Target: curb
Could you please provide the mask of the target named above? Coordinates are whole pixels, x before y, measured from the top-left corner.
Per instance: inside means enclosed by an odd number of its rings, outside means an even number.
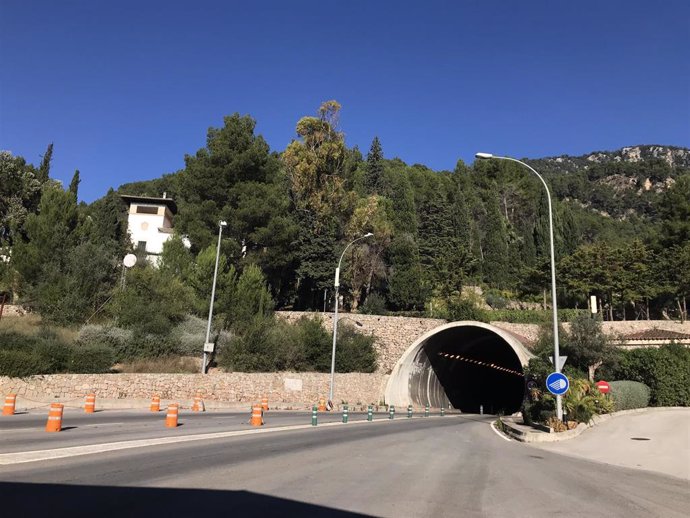
[[[650,408],[634,409],[624,410],[608,414],[594,416],[589,423],[579,423],[575,429],[556,433],[552,429],[542,425],[536,425],[537,430],[525,430],[518,427],[509,422],[502,420],[503,429],[505,434],[520,442],[531,443],[556,442],[571,439],[580,435],[586,430],[592,427],[607,421],[612,418],[620,416],[649,413],[673,410],[688,410],[688,407],[652,407]]]

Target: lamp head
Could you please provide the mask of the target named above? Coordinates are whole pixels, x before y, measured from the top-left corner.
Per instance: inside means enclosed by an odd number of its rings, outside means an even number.
[[[475,154],[475,158],[480,159],[490,159],[494,157],[493,154],[489,153],[487,153],[479,152]]]
[[[374,234],[370,232],[366,234],[362,237],[366,238],[374,236],[372,235]]]
[[[219,226],[224,227],[228,226],[227,225],[227,222],[225,221],[219,221]]]

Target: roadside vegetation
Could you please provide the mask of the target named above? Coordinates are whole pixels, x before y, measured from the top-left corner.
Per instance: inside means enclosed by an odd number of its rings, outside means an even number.
[[[49,372],[91,368],[101,371],[111,354],[114,364],[198,355],[205,339],[203,321],[209,310],[219,220],[228,221],[221,244],[212,339],[218,346],[214,365],[227,370],[326,370],[328,336],[309,321],[290,327],[274,318],[274,309],[320,310],[333,307],[333,272],[344,246],[370,231],[374,236],[348,249],[343,262],[340,291],[344,311],[487,321],[548,322],[549,245],[545,198],[540,183],[515,164],[503,161],[481,161],[469,166],[459,160],[453,171],[438,171],[385,156],[381,140],[374,138],[366,156],[357,147],[348,147],[340,123],[340,103],[328,101],[296,123],[296,138],[281,152],[272,151],[249,116],[227,115],[221,127],[209,129],[205,147],[186,155],[184,169],[156,179],[124,185],[92,203],[79,202],[80,172],[65,186],[50,177],[53,146],[49,145],[37,166],[9,152],[0,152],[0,297],[22,306],[40,319],[40,331],[27,332],[35,346],[69,350],[64,361],[27,367],[34,355],[9,329],[0,328],[0,348],[7,357],[3,372]],[[562,174],[553,160],[540,163],[555,192],[554,208],[561,320],[579,322],[591,295],[596,295],[606,319],[669,317],[685,320],[690,289],[690,171],[686,162],[673,166],[651,158],[635,163],[617,163],[613,158]],[[176,200],[175,235],[166,242],[158,269],[151,266],[128,239],[126,209],[120,194],[160,197],[164,191]],[[339,338],[338,370],[371,372],[377,365],[372,340],[344,327]],[[674,400],[673,390],[638,373],[637,363],[646,361],[633,355],[627,371],[651,387],[651,403]],[[583,345],[573,348],[573,361],[587,378],[604,365]],[[628,177],[638,190],[618,194],[607,183],[610,175]],[[132,252],[140,254],[137,265],[123,273],[122,258]]]
[[[571,322],[570,331],[559,330],[560,354],[569,357],[563,371],[570,379],[571,387],[562,400],[566,424],[556,421],[556,398],[545,389],[546,376],[554,370],[549,358],[553,353],[552,329],[547,325],[542,328],[536,349],[537,357],[531,360],[525,371],[526,380],[535,382],[535,388],[527,392],[522,410],[523,417],[526,424],[539,423],[548,425],[559,431],[567,429],[567,421],[571,421],[573,426],[579,423],[589,423],[593,416],[623,410],[653,406],[690,406],[690,349],[674,344],[653,348],[622,350],[612,345],[601,330],[601,322],[583,315]],[[606,395],[600,393],[593,382],[605,379],[610,385],[610,392]]]

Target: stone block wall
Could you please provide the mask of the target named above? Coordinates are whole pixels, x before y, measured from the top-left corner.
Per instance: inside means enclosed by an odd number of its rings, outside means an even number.
[[[79,405],[86,393],[95,392],[98,400],[149,400],[153,394],[160,395],[163,400],[177,400],[181,403],[191,400],[199,390],[206,401],[222,403],[230,407],[239,405],[244,407],[260,401],[263,396],[268,396],[270,405],[275,408],[305,409],[318,402],[319,398],[328,396],[330,375],[326,373],[302,373],[282,372],[275,373],[156,374],[62,374],[33,376],[21,379],[17,378],[0,377],[0,394],[17,393],[19,406],[30,406],[54,401]],[[347,402],[352,405],[376,404],[383,399],[387,376],[379,373],[369,374],[349,373],[335,375],[335,403]]]

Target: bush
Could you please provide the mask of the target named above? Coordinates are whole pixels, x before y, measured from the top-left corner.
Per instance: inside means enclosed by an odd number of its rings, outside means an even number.
[[[650,405],[655,406],[690,406],[690,349],[676,344],[671,344],[657,348],[646,348],[624,351],[616,368],[613,372],[615,379],[636,381],[646,384],[650,389]]]
[[[386,301],[384,297],[375,292],[371,292],[367,297],[365,303],[359,308],[359,312],[363,314],[382,315],[387,315],[386,305]]]
[[[331,363],[332,337],[317,318],[302,317],[293,326],[272,317],[257,316],[243,333],[234,337],[218,356],[218,365],[229,371],[252,372],[270,372],[280,370],[329,372]],[[336,372],[373,372],[376,368],[376,352],[373,346],[374,338],[357,332],[353,327],[343,323],[339,328],[336,361]]]
[[[588,423],[594,415],[598,415],[611,412],[614,407],[611,399],[600,393],[598,389],[590,382],[587,379],[582,378],[578,379],[572,379],[569,390],[563,397],[563,406],[569,420],[575,421],[579,423]]]
[[[112,349],[101,345],[95,345],[91,346],[77,346],[73,347],[68,366],[69,372],[76,373],[105,373],[110,371],[114,363],[114,354]]]
[[[492,321],[498,321],[515,323],[538,324],[544,324],[552,321],[552,310],[522,310],[496,309],[488,312],[488,318]],[[579,315],[589,315],[588,310],[565,309],[559,309],[558,314],[559,322],[571,321]]]
[[[375,371],[377,366],[377,355],[374,345],[375,340],[373,336],[367,335],[357,332],[352,325],[347,324],[339,328],[337,346],[337,350],[335,366],[335,370],[342,373],[351,372],[360,372],[371,373]]]
[[[193,358],[165,357],[164,358],[148,359],[138,359],[123,363],[119,366],[118,371],[125,373],[195,373],[199,372],[200,366],[200,362]]]
[[[609,383],[611,396],[614,402],[614,407],[615,411],[647,407],[649,404],[651,392],[649,387],[643,383],[627,380],[614,381]]]
[[[114,355],[109,347],[94,345],[83,346],[77,345],[69,345],[58,338],[54,333],[44,330],[35,336],[25,336],[15,333],[4,333],[0,335],[0,375],[15,377],[24,377],[41,374],[50,374],[70,372],[79,373],[93,373],[108,372],[114,361]]]
[[[176,349],[179,354],[183,356],[201,356],[206,333],[207,320],[191,315],[186,315],[184,319],[173,328],[170,333],[170,341],[176,344]],[[217,354],[230,342],[232,334],[226,330],[217,331],[212,329],[211,337],[211,341],[215,343],[215,348]]]
[[[119,362],[136,357],[138,353],[132,341],[133,331],[111,326],[90,325],[86,325],[81,328],[76,341],[77,346],[87,347],[88,346],[98,346],[111,349],[114,357],[114,361]]]
[[[481,308],[471,299],[454,297],[447,301],[447,319],[453,321],[459,321],[468,320],[484,322],[489,322],[489,313]]]

